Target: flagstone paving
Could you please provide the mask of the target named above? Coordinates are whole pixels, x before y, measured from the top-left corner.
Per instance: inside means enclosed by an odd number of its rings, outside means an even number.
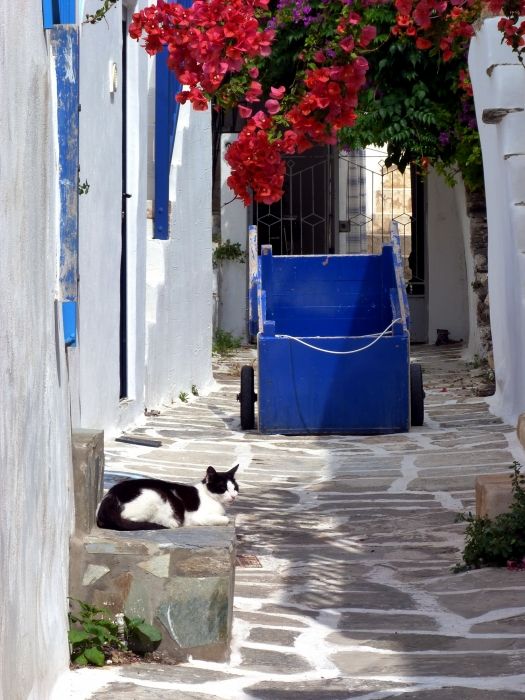
[[[505,471],[514,459],[525,460],[513,428],[491,414],[485,399],[475,396],[473,381],[457,347],[417,346],[412,355],[423,364],[426,395],[425,425],[406,434],[379,436],[267,436],[240,431],[236,399],[239,365],[253,361],[256,353],[250,348],[216,366],[216,390],[187,404],[166,407],[159,416],[150,417],[138,433],[162,438],[162,447],[152,448],[107,441],[107,486],[131,473],[191,482],[201,478],[208,463],[223,469],[239,463],[240,498],[234,509],[238,536],[238,553],[248,555],[247,562],[260,562],[260,568],[237,567],[233,649],[229,665],[195,661],[178,666],[147,664],[72,672],[69,676],[71,698],[139,700],[207,700],[214,698],[246,700],[376,700],[405,697],[415,700],[512,700],[525,697],[525,573],[490,568],[455,575],[450,568],[460,560],[464,526],[455,522],[456,513],[474,509],[474,482],[477,474]]]

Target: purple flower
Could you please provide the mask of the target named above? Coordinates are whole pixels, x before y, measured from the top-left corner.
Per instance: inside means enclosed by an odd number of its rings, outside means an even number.
[[[445,132],[441,132],[438,137],[438,140],[441,146],[445,146],[449,144],[450,142],[450,137],[449,133]]]

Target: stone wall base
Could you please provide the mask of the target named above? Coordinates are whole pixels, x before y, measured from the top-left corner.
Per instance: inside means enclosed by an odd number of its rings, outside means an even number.
[[[151,531],[119,532],[95,528],[88,536],[71,541],[71,563],[70,596],[114,613],[122,612],[129,617],[141,617],[161,630],[163,638],[158,650],[174,661],[185,661],[190,657],[213,661],[228,661],[230,648],[234,583],[235,547],[235,529],[232,525],[219,527],[198,527]]]
[[[230,653],[235,569],[235,525],[208,527],[183,527],[176,530],[160,530],[125,532],[99,529],[95,524],[96,508],[102,493],[104,466],[104,448],[103,431],[74,431],[73,440],[73,459],[76,513],[74,534],[70,543],[70,572],[69,597],[90,603],[113,614],[122,612],[129,617],[140,617],[159,628],[163,637],[159,650],[170,660],[180,662],[190,657],[213,661],[227,661]]]

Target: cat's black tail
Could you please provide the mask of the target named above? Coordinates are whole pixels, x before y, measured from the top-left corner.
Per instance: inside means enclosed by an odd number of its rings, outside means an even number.
[[[121,517],[121,513],[122,507],[118,498],[113,494],[109,492],[102,500],[98,509],[96,521],[99,528],[123,531],[148,530],[168,529],[163,526],[155,523],[147,522],[138,522],[129,520]]]

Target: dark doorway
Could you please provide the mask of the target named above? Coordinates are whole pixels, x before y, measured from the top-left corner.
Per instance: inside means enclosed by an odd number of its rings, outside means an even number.
[[[254,221],[258,228],[258,245],[271,244],[274,255],[296,255],[323,254],[334,252],[333,220],[331,201],[333,189],[333,161],[331,149],[327,147],[315,147],[303,154],[286,157],[286,172],[283,198],[277,203],[270,205],[254,203]]]

